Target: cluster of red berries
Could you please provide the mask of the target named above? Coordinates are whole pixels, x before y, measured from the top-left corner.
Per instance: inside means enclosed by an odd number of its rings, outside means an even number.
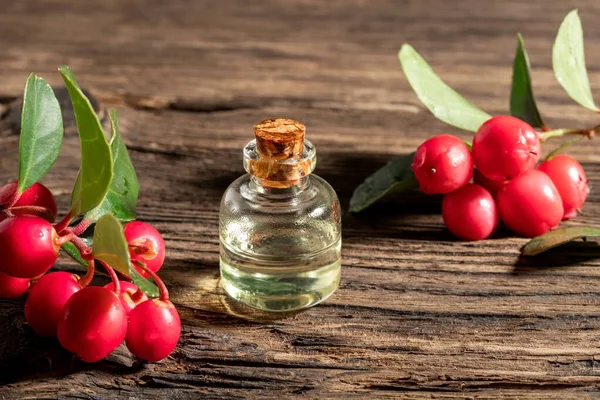
[[[160,233],[149,224],[137,221],[130,222],[124,226],[124,234],[127,241],[132,262],[144,276],[151,276],[159,287],[161,294],[160,298],[151,299],[133,283],[118,279],[111,267],[104,265],[114,281],[104,287],[88,286],[94,274],[94,260],[90,258],[90,267],[87,274],[81,278],[68,272],[47,272],[56,262],[61,245],[74,238],[73,230],[68,227],[61,227],[61,223],[52,226],[57,214],[57,207],[52,193],[42,184],[36,183],[20,195],[16,195],[17,183],[13,181],[0,189],[0,252],[2,259],[0,266],[0,298],[16,298],[29,292],[25,306],[25,316],[29,325],[38,335],[56,337],[64,348],[74,353],[84,362],[94,362],[104,359],[124,341],[127,347],[136,357],[153,362],[163,359],[173,351],[180,337],[181,327],[179,314],[168,298],[168,293],[162,282],[155,274],[161,267],[165,258],[165,245]]]
[[[588,183],[585,173],[579,162],[567,155],[558,155],[543,162],[536,168],[541,152],[540,134],[524,121],[510,116],[498,116],[488,120],[476,131],[471,149],[459,138],[449,135],[439,135],[424,142],[417,150],[411,167],[422,191],[427,194],[444,194],[442,205],[442,215],[445,224],[454,235],[465,240],[478,240],[488,238],[496,228],[500,220],[515,233],[527,237],[539,236],[557,227],[561,220],[572,218],[583,205],[589,192]]]

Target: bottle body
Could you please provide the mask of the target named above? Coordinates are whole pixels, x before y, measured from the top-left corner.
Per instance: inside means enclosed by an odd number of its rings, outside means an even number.
[[[289,311],[309,307],[323,301],[333,293],[339,285],[341,266],[341,214],[339,201],[335,192],[327,182],[315,175],[305,176],[295,185],[281,189],[265,189],[253,176],[246,174],[232,183],[223,195],[220,211],[220,265],[222,286],[230,296],[252,307],[269,311]]]

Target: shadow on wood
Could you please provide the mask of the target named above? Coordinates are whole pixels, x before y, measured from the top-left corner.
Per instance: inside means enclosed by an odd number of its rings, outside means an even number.
[[[515,264],[513,272],[514,275],[544,274],[544,272],[557,270],[580,265],[597,259],[600,254],[600,243],[593,241],[573,241],[565,244],[559,247],[553,248],[535,256],[520,256]]]

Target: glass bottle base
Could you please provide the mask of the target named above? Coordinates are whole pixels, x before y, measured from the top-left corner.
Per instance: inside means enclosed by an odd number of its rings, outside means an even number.
[[[247,272],[228,263],[222,256],[220,261],[221,283],[227,294],[236,300],[251,307],[265,311],[281,312],[299,310],[313,306],[327,299],[339,286],[341,270],[341,259],[317,269],[312,269],[308,271],[301,271],[295,270],[288,272],[290,268],[275,269],[270,271],[264,270],[260,272]]]

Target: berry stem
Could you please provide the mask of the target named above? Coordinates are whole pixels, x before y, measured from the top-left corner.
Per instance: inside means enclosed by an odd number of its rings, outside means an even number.
[[[540,140],[543,142],[551,138],[557,137],[561,137],[567,135],[582,135],[586,136],[590,139],[592,139],[594,135],[600,131],[600,124],[590,129],[558,129],[547,131],[541,134]]]
[[[165,284],[158,276],[155,272],[149,269],[143,261],[136,260],[134,263],[138,266],[151,277],[159,288],[159,299],[162,301],[169,301],[169,294]]]
[[[90,260],[92,256],[92,250],[82,239],[75,235],[71,238],[70,242],[73,243],[80,253],[81,257],[86,260]]]
[[[67,228],[72,219],[72,210],[70,210],[65,216],[62,220],[55,224],[54,227],[57,232],[60,236],[63,230]]]
[[[138,288],[136,292],[135,292],[130,296],[133,302],[137,303],[144,297],[145,293],[142,289]]]
[[[92,221],[84,218],[82,221],[73,227],[71,229],[75,235],[80,235],[90,226]]]
[[[6,207],[7,209],[13,207],[17,202],[20,198],[22,194],[22,192],[20,192],[17,190],[15,190],[15,192],[8,203],[7,202]]]
[[[68,229],[65,229],[61,232],[64,234],[55,239],[55,244],[59,246],[61,246],[66,243],[72,240],[75,235],[72,231]]]
[[[548,161],[560,153],[566,148],[579,141],[584,138],[582,137],[584,136],[577,136],[562,144],[547,155],[544,161]]]
[[[120,282],[113,268],[109,266],[105,261],[99,260],[100,262],[106,270],[110,277],[113,283],[113,290],[118,296],[121,292],[121,289]]]
[[[81,278],[78,281],[82,289],[90,284],[95,272],[95,263],[94,259],[90,259],[88,263],[88,269],[85,275]]]
[[[18,206],[16,207],[12,206],[6,209],[9,211],[16,211],[33,212],[45,215],[51,215],[51,213],[49,209],[45,207],[30,205],[26,206]]]

